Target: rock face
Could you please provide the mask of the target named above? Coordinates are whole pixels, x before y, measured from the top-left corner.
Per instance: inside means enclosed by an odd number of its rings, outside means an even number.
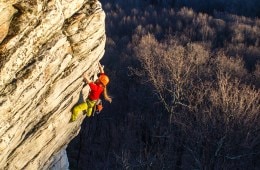
[[[13,16],[16,11],[14,7],[11,4],[3,3],[0,2],[0,20],[1,18],[0,23],[0,44],[6,36],[7,35],[10,24],[11,21]]]
[[[90,75],[94,75],[98,72],[97,64],[104,54],[105,42],[105,14],[101,7],[100,1],[91,0],[0,0],[0,110],[1,114],[0,119],[0,169],[24,169],[28,170],[47,169],[53,165],[53,157],[65,149],[70,140],[76,136],[79,131],[83,116],[81,116],[76,122],[70,123],[71,114],[70,110],[78,101],[80,92],[83,88],[82,73],[88,71]]]

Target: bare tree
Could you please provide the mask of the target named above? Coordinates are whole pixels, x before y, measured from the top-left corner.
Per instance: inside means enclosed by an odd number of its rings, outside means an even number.
[[[233,168],[238,166],[234,164],[239,160],[247,161],[239,165],[245,167],[251,165],[252,158],[260,153],[252,149],[259,145],[260,140],[258,131],[260,127],[260,119],[259,114],[260,108],[259,104],[260,100],[260,91],[251,87],[250,85],[242,84],[242,79],[247,73],[243,67],[242,60],[237,60],[233,58],[229,58],[219,52],[210,58],[210,51],[203,44],[193,43],[183,46],[173,39],[162,42],[158,42],[153,35],[148,34],[141,39],[136,49],[136,53],[144,69],[147,82],[153,85],[155,91],[165,110],[164,114],[169,114],[169,131],[171,135],[175,135],[171,129],[172,125],[177,126],[182,132],[182,136],[185,141],[183,145],[184,149],[182,156],[188,154],[194,161],[194,166],[201,169],[217,169],[227,167]]]

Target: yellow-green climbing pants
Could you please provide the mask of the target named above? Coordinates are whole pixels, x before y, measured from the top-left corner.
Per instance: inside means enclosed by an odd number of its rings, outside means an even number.
[[[96,103],[96,101],[94,101],[87,99],[86,102],[84,102],[75,106],[74,107],[72,110],[72,114],[71,121],[75,121],[81,112],[86,111],[86,116],[90,117],[92,113],[94,107]]]

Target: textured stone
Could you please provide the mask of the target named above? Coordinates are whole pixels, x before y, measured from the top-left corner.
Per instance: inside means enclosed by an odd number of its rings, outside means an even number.
[[[62,149],[62,150],[55,155],[54,154],[53,160],[50,160],[50,162],[53,162],[49,165],[51,166],[45,167],[42,169],[56,170],[69,170],[69,164],[67,154],[65,149]]]
[[[10,23],[12,19],[15,12],[17,12],[15,8],[13,8],[13,6],[9,4],[0,2],[0,44],[3,41],[7,34],[9,29]]]
[[[60,152],[78,132],[83,118],[82,116],[77,122],[70,123],[71,111],[72,106],[79,100],[79,94],[83,87],[82,76],[83,72],[88,71],[91,76],[97,73],[97,64],[104,54],[105,40],[105,15],[98,1],[78,0],[56,0],[42,1],[36,0],[28,1],[24,0],[16,1],[0,1],[0,2],[12,10],[8,17],[2,12],[5,10],[0,10],[0,16],[5,16],[10,21],[10,25],[7,35],[0,45],[0,109],[1,113],[0,122],[0,169],[47,169],[50,165],[54,166],[52,162],[53,156]]]

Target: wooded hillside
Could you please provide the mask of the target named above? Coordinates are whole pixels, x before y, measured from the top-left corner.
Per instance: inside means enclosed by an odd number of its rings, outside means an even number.
[[[105,69],[112,79],[108,87],[109,93],[114,97],[111,105],[105,104],[104,113],[85,120],[79,137],[68,148],[75,151],[69,153],[72,167],[83,169],[240,169],[256,169],[260,168],[258,161],[260,157],[260,62],[260,20],[256,18],[259,14],[259,1],[211,1],[207,3],[202,0],[193,1],[191,5],[188,1],[133,1],[110,1],[102,0],[103,8],[106,12],[106,27],[107,35],[106,52],[102,62],[105,64]]]

